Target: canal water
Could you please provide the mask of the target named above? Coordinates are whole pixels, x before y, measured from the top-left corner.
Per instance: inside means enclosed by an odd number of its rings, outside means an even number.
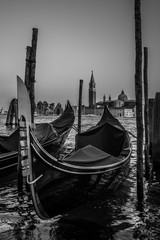
[[[136,182],[136,139],[133,135],[136,135],[136,123],[134,118],[127,118],[123,119],[119,119],[126,129],[133,134],[131,136],[133,150],[131,158],[130,169],[128,176],[112,193],[89,205],[85,205],[69,213],[70,219],[69,221],[64,220],[61,215],[46,221],[39,219],[34,210],[32,204],[26,206],[18,199],[17,186],[17,181],[15,180],[11,182],[9,181],[5,184],[0,180],[0,240],[24,240],[90,240],[88,239],[97,240],[125,240],[140,239],[144,240],[160,239],[160,174],[157,172],[153,172],[152,178],[148,181],[144,180],[144,194],[145,196],[143,209],[139,210],[137,205]],[[99,116],[90,115],[90,116],[82,116],[82,130],[84,130],[98,122]],[[75,130],[72,129],[65,145],[65,150],[70,151],[74,146],[74,142]],[[9,134],[9,130],[6,130],[5,123],[6,116],[0,115],[0,134]],[[53,116],[45,116],[41,117],[36,117],[35,122],[49,122],[53,120]]]

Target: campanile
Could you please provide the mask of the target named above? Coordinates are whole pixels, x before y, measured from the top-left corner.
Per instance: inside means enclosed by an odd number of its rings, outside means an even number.
[[[91,76],[89,84],[89,107],[93,108],[95,106],[96,102],[96,86],[93,74],[93,70],[91,73]]]

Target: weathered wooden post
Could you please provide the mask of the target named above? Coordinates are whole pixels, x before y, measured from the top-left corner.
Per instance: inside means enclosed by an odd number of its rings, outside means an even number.
[[[81,131],[81,118],[82,104],[82,95],[83,81],[84,80],[80,79],[79,88],[79,95],[78,110],[78,133],[82,132]]]
[[[142,205],[143,200],[144,196],[143,183],[143,125],[142,104],[142,47],[141,26],[141,0],[135,0],[135,46],[136,50],[135,69],[135,85],[136,105],[136,116],[137,136],[137,190],[138,204],[140,208]]]
[[[152,153],[153,165],[158,165],[156,164],[160,165],[160,92],[157,92],[155,96],[154,109],[154,116],[153,123],[154,121],[153,128],[153,136],[152,151],[153,151]]]
[[[18,110],[17,99],[14,98],[10,103],[9,108],[7,115],[6,122],[6,126],[13,126],[13,124],[17,125],[18,123]],[[12,121],[15,119],[15,122]]]
[[[30,46],[27,47],[26,56],[26,60],[25,77],[25,83],[29,92],[30,95],[31,107],[32,123],[34,120],[35,102],[35,90],[34,86],[35,82],[35,77],[36,59],[36,55],[37,43],[38,33],[38,29],[34,28],[32,30],[32,44],[31,48]]]
[[[7,115],[6,122],[6,126],[12,125],[13,117],[13,104],[12,103],[13,99],[10,103]]]
[[[26,51],[26,59],[25,74],[25,84],[29,92],[30,92],[30,75],[31,61],[30,62],[31,56],[31,47],[29,46],[27,46]]]
[[[15,121],[15,125],[18,125],[18,101],[19,100],[15,99],[14,104],[14,111]]]
[[[149,108],[148,91],[148,73],[147,75],[148,67],[148,48],[146,47],[144,47],[144,72],[143,70],[144,76],[144,98],[145,102],[144,109],[144,114],[145,132],[145,175],[146,179],[149,179],[150,173],[150,168],[149,151]]]
[[[34,118],[35,104],[35,90],[34,86],[35,82],[35,76],[36,62],[36,58],[37,42],[38,34],[38,30],[37,28],[33,28],[32,31],[33,31],[32,35],[31,56],[30,61],[31,59],[30,72],[30,94],[31,106],[31,110],[32,122],[34,122]]]
[[[35,81],[35,77],[36,59],[37,42],[38,34],[38,29],[34,28],[32,30],[32,36],[31,47],[29,46],[27,46],[26,55],[26,59],[25,76],[25,84],[29,92],[31,104],[31,110],[32,122],[34,122],[34,118],[35,104],[35,86],[34,88]]]

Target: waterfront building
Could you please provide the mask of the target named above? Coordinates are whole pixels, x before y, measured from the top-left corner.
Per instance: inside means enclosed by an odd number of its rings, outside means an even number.
[[[112,101],[111,96],[110,94],[107,101],[105,93],[102,101],[96,102],[96,83],[94,78],[93,71],[91,73],[91,76],[89,84],[89,106],[83,106],[82,109],[82,114],[94,114],[101,115],[103,112],[103,108],[104,104],[107,105],[110,111],[114,116],[119,117],[135,117],[136,115],[136,105],[135,100],[128,100],[128,96],[125,93],[123,89],[122,90],[117,99],[113,100]]]

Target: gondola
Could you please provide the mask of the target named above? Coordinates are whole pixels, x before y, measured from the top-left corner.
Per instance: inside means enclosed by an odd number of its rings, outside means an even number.
[[[104,107],[103,116],[96,126],[92,127],[84,132],[76,134],[75,139],[75,149],[66,156],[61,155],[57,158],[53,156],[43,148],[37,139],[32,128],[31,124],[25,124],[27,116],[23,116],[22,126],[21,130],[25,133],[28,146],[27,147],[27,154],[22,157],[21,163],[23,167],[22,171],[22,175],[26,178],[27,186],[30,186],[30,191],[34,207],[37,214],[40,218],[45,219],[51,218],[57,215],[62,214],[84,203],[84,201],[89,201],[90,197],[98,194],[104,188],[108,188],[114,181],[117,176],[121,175],[124,169],[129,169],[129,165],[131,153],[131,143],[128,133],[116,118],[112,116],[107,107]]]
[[[36,124],[36,129],[35,127],[34,133],[39,141],[43,147],[48,148],[52,147],[56,150],[61,147],[64,143],[73,125],[75,118],[74,112],[71,106],[69,101],[68,100],[64,111],[56,120],[55,120],[49,123],[44,123]],[[19,128],[17,128],[11,135],[7,136],[0,136],[0,179],[2,176],[6,176],[6,174],[10,174],[15,171],[17,166],[18,161],[18,157],[19,135]]]

